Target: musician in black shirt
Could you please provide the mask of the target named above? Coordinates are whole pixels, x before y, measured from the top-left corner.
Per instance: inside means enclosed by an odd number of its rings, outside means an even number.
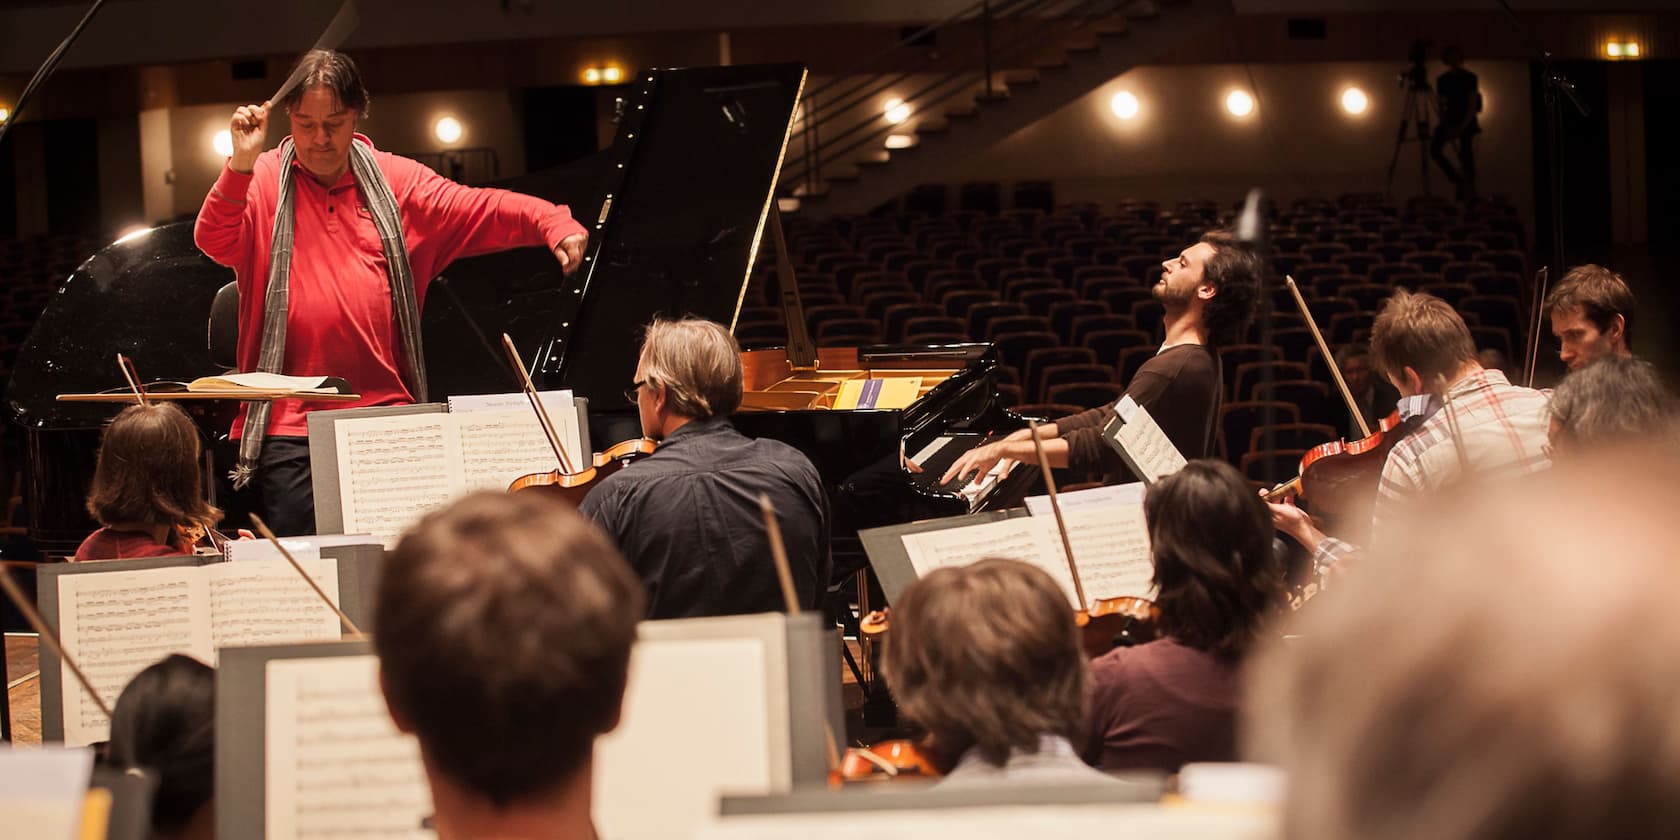
[[[1127,385],[1126,393],[1150,414],[1187,460],[1214,454],[1223,378],[1217,347],[1236,341],[1253,317],[1264,266],[1259,254],[1227,233],[1215,230],[1163,263],[1163,273],[1151,293],[1164,307],[1165,341],[1157,354],[1141,366]],[[1130,480],[1122,460],[1102,438],[1102,428],[1116,413],[1113,405],[1088,410],[1038,427],[1047,459],[1053,467],[1104,473],[1108,482]],[[987,473],[1002,459],[1030,462],[1036,457],[1029,430],[1023,429],[997,442],[977,447],[959,458],[940,483]]]
[[[1438,77],[1436,85],[1439,123],[1431,145],[1432,157],[1457,188],[1457,196],[1461,201],[1475,198],[1475,169],[1473,139],[1480,131],[1477,115],[1483,107],[1476,74],[1463,68],[1463,55],[1459,48],[1450,45],[1443,50],[1442,59],[1450,68]],[[1459,159],[1459,167],[1455,168],[1444,152],[1448,144],[1453,144]]]
[[[747,438],[733,428],[726,416],[741,404],[743,375],[738,345],[727,329],[709,320],[654,321],[647,331],[632,388],[644,435],[659,442],[657,451],[603,480],[586,498],[580,509],[613,537],[646,586],[648,619],[782,611],[785,607],[769,546],[758,496],[767,494],[776,509],[801,607],[817,608],[826,589],[830,571],[828,502],[817,470],[801,452],[779,441]]]

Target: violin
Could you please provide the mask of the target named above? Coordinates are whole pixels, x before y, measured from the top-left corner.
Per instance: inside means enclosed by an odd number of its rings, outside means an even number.
[[[642,457],[653,453],[657,446],[655,441],[644,437],[621,442],[593,455],[591,465],[577,472],[565,472],[559,469],[522,476],[509,483],[508,492],[535,490],[553,493],[576,505],[603,479]]]
[[[1087,611],[1076,611],[1075,619],[1080,631],[1082,648],[1088,657],[1095,659],[1118,647],[1130,647],[1156,640],[1161,635],[1159,626],[1160,614],[1158,606],[1148,599],[1137,597],[1118,597],[1092,601]]]
[[[930,781],[943,775],[925,750],[913,741],[906,739],[895,739],[878,743],[872,746],[849,748],[841,759],[840,766],[829,773],[829,787],[839,788],[846,784],[906,781]]]
[[[1384,464],[1393,447],[1418,427],[1428,416],[1422,413],[1404,414],[1398,409],[1378,423],[1378,428],[1362,439],[1331,441],[1314,447],[1302,457],[1296,477],[1264,493],[1267,502],[1278,502],[1286,498],[1301,497],[1311,501],[1314,515],[1342,519],[1369,513]]]

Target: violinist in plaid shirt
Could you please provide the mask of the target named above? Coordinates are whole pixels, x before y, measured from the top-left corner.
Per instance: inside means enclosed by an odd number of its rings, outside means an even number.
[[[1448,422],[1448,410],[1438,410],[1391,450],[1382,472],[1373,511],[1372,538],[1380,541],[1385,524],[1392,521],[1410,502],[1456,481],[1467,470],[1479,480],[1498,480],[1547,469],[1548,392],[1512,385],[1501,372],[1480,367],[1474,342],[1464,321],[1448,303],[1431,295],[1398,290],[1384,305],[1373,323],[1371,346],[1379,370],[1407,398],[1430,394],[1440,397],[1443,381],[1462,443],[1462,454]],[[1314,568],[1322,579],[1340,573],[1358,549],[1354,545],[1323,533],[1294,504],[1271,504],[1275,525],[1312,552]]]

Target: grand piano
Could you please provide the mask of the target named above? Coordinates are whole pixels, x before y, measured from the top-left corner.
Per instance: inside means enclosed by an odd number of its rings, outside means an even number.
[[[1025,423],[998,403],[995,351],[985,344],[816,348],[807,344],[774,208],[776,180],[806,70],[798,64],[643,71],[624,100],[613,146],[576,164],[498,184],[568,205],[592,233],[583,267],[568,279],[546,250],[529,249],[457,261],[434,281],[422,320],[432,398],[518,389],[493,340],[505,330],[515,338],[539,387],[568,388],[590,401],[591,431],[596,447],[639,435],[634,409],[621,394],[634,376],[641,327],[658,315],[695,315],[734,325],[758,259],[783,259],[775,295],[790,311],[790,348],[744,352],[748,393],[734,423],[746,434],[781,439],[808,454],[824,478],[833,506],[836,576],[864,566],[856,530],[1014,503],[1032,482],[1034,471],[1021,469],[977,495],[933,484],[946,465],[988,435],[1006,433]],[[146,378],[186,380],[226,369],[226,347],[217,352],[211,312],[218,291],[234,278],[195,249],[188,222],[120,241],[91,257],[71,274],[22,347],[6,400],[14,420],[25,429],[27,503],[31,535],[49,552],[67,552],[94,527],[82,507],[101,427],[121,406],[59,403],[55,395],[120,387],[116,353],[134,356]],[[919,377],[919,398],[902,410],[836,410],[833,398],[845,380]],[[232,406],[201,408],[199,419],[213,441],[211,473],[220,477],[234,456],[226,435]],[[900,466],[900,453],[925,453],[924,474],[912,475]],[[245,503],[223,486],[218,501],[232,512]]]

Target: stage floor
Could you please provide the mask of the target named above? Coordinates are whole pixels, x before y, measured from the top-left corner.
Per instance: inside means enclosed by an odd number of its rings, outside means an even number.
[[[20,745],[40,745],[41,739],[40,690],[38,644],[35,634],[7,633],[5,637],[6,681],[11,714],[10,723],[13,742]]]

